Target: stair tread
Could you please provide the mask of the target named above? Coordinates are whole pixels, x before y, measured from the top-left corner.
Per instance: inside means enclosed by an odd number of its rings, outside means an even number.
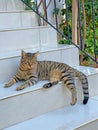
[[[55,46],[56,47],[50,46],[51,47],[47,46],[49,47],[45,46],[47,47],[43,46],[40,47],[36,48],[38,47],[32,48],[24,48],[25,51],[35,52],[38,51],[41,53],[45,52],[49,52],[50,50],[50,52],[58,50],[62,49],[61,50],[72,48],[76,48],[72,45],[68,46],[70,45],[57,45],[57,47]],[[21,51],[20,53],[21,50],[17,50],[15,51],[10,51],[3,53],[0,54],[0,59],[7,58],[20,56],[21,55]]]
[[[6,11],[2,11],[1,9],[0,13],[18,13],[25,12],[26,13],[31,12],[35,14],[32,10],[14,10],[10,11],[12,10]]]
[[[35,13],[31,11],[21,10],[17,11],[19,10],[15,11],[0,11],[0,30],[1,32],[4,31],[18,30],[22,28],[24,29],[25,28],[29,28],[36,27],[38,26],[37,17]],[[6,19],[8,19],[7,21],[6,23]]]
[[[98,73],[98,68],[89,67],[87,66],[88,67],[84,66],[76,66],[75,68],[80,71],[87,75],[87,76],[92,75]]]
[[[65,106],[68,106],[68,107],[67,110],[73,111],[77,112],[75,115],[82,112],[80,112],[80,110],[83,111],[85,106],[82,104],[78,104],[77,102],[76,108],[69,106],[71,99],[71,95],[64,85],[60,84],[60,83],[57,85],[47,90],[46,89],[42,89],[43,84],[48,81],[42,81],[44,82],[40,82],[35,85],[31,87],[29,87],[21,91],[18,91],[18,92],[15,90],[17,85],[19,85],[20,84],[15,84],[15,85],[7,89],[3,88],[4,83],[0,85],[0,94],[1,114],[2,120],[0,123],[1,130],[17,123],[19,123],[25,121],[29,119],[37,117],[41,115],[57,109],[63,110],[59,108],[61,108]],[[51,125],[51,129],[48,129],[51,130],[64,130],[65,128],[66,127],[71,126],[70,122],[74,121],[74,119],[75,118],[70,116],[74,114],[69,114],[67,117],[68,119],[68,116],[72,118],[72,121],[66,122],[65,123],[69,125],[65,126],[63,121],[63,125],[61,120],[56,118],[56,124],[52,127],[51,123],[55,121],[54,121],[56,117],[54,116],[53,117],[49,115],[50,118],[52,118],[46,121],[49,122],[50,122],[46,127],[42,126],[42,130],[48,130],[47,128]],[[89,79],[89,83],[90,97],[97,95],[98,95],[97,80],[97,76],[98,74],[95,75],[91,73],[88,78]],[[77,94],[78,102],[80,103],[82,100],[82,88],[80,82],[79,84],[79,80],[76,80]],[[81,116],[80,115],[79,119],[82,123],[82,119],[81,121],[80,118],[84,118],[83,119],[83,123],[91,120],[95,119],[95,115],[93,119],[92,116],[93,118],[93,110],[92,113],[87,112],[84,112],[86,116],[89,116],[90,114],[89,120],[85,120],[84,115],[83,117]],[[63,118],[63,120],[67,120],[64,118],[67,116],[62,117],[62,114],[57,114],[58,115],[61,117],[57,116],[59,118]],[[96,102],[98,102],[98,98],[96,96],[96,98],[97,99],[93,98],[89,101],[90,103],[93,99]],[[76,117],[75,122],[76,126],[82,125],[77,123],[80,123],[78,122],[76,120],[78,119]],[[36,128],[33,130],[39,130],[37,126],[33,126]],[[87,105],[88,107],[84,109],[90,109],[92,108]],[[83,106],[83,110],[80,109],[79,106]],[[43,121],[39,126],[43,125],[44,121],[43,119]],[[96,103],[93,104],[89,106],[95,106]],[[4,108],[9,108],[5,111],[4,112]],[[93,87],[93,83],[94,81],[95,85]],[[49,119],[47,118],[49,117],[45,116],[46,119]],[[56,125],[57,124],[60,126],[56,127]],[[87,69],[89,68],[85,67],[83,68]],[[92,83],[92,79],[93,77],[93,81]],[[9,120],[9,116],[10,114],[10,118]],[[59,125],[60,120],[61,122]],[[28,125],[26,128],[29,127]],[[18,130],[22,129],[20,128],[21,129],[16,129]],[[40,122],[39,119],[38,122]],[[3,83],[6,81],[2,82]],[[31,102],[32,99],[32,104]],[[78,108],[79,110],[79,112],[78,111]],[[65,114],[66,116],[66,111]],[[56,114],[52,114],[55,115],[56,115]],[[31,129],[32,130],[32,126]]]
[[[0,100],[10,97],[15,96],[21,94],[28,93],[28,92],[37,90],[42,88],[43,85],[49,81],[43,80],[45,81],[39,81],[38,83],[31,87],[25,88],[24,90],[18,91],[15,90],[17,86],[21,84],[21,82],[20,82],[16,84],[11,87],[7,88],[3,88],[4,84],[0,84]],[[76,66],[78,67],[74,67],[80,71],[84,72],[87,76],[90,76],[97,73],[98,75],[98,69],[90,67],[80,66]],[[59,85],[61,83],[60,81]]]
[[[17,83],[11,87],[7,88],[6,88],[2,87],[5,85],[3,84],[1,84],[0,87],[0,100],[4,99],[18,95],[26,93],[37,90],[41,88],[42,88],[42,86],[46,83],[48,82],[46,81],[38,81],[40,82],[35,85],[31,87],[25,88],[25,89],[20,91],[16,91],[16,87],[20,85],[21,83],[22,82],[18,83]]]
[[[8,28],[0,29],[0,33],[1,32],[13,31],[22,30],[29,30],[32,29],[30,30],[35,29],[44,28],[48,28],[52,27],[48,25],[46,26],[39,26],[35,25],[37,26],[32,26],[20,27]],[[54,24],[54,26],[55,26],[55,25]]]
[[[26,121],[15,125],[5,129],[3,130],[21,130],[21,129],[25,130],[29,129],[30,130],[34,129],[35,130],[72,130],[84,125],[93,121],[97,119],[98,119],[98,96],[94,98],[90,98],[90,99],[87,105],[84,105],[80,103],[78,103],[74,106],[69,106],[62,108],[59,109],[42,115],[40,116]]]

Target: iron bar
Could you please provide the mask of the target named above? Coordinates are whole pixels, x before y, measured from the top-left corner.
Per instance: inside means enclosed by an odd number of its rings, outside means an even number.
[[[47,7],[46,3],[47,5],[46,0],[44,0],[44,14],[46,18],[46,20],[48,20],[47,11]]]
[[[26,5],[39,16],[46,22],[55,30],[62,36],[66,38],[68,41],[68,37],[61,32],[54,26],[42,16],[40,16],[42,15],[36,12],[38,11],[35,10],[23,0],[20,0]],[[98,62],[94,59],[96,58],[94,58],[88,54],[88,53],[81,49],[81,47],[80,47],[74,43],[69,39],[70,42],[82,52],[91,59],[92,59],[92,61],[96,62],[98,65]]]
[[[37,0],[35,0],[36,9],[37,15],[39,13],[39,9],[38,5]],[[37,16],[38,24],[40,27],[41,25],[41,20],[39,16]]]
[[[65,0],[66,8],[66,19],[67,25],[66,23],[67,27],[68,35],[68,39],[70,39],[70,34],[69,29],[69,25],[68,20],[69,22],[68,15],[68,0]]]
[[[49,3],[47,5],[47,10],[50,4],[51,4],[52,0],[49,0]]]
[[[80,47],[82,51],[83,49],[83,45],[82,36],[81,29],[82,31],[81,25],[81,21],[80,14],[81,10],[79,9],[81,9],[80,4],[80,0],[78,0],[78,20],[80,32]]]
[[[55,21],[57,30],[58,30],[58,20],[57,13],[54,13],[55,17]],[[57,7],[56,4],[56,0],[54,0],[54,9],[55,11]]]
[[[38,5],[37,0],[35,0],[36,10],[38,14]]]

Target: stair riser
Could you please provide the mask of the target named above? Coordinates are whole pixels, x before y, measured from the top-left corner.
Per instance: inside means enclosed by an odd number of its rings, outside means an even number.
[[[98,73],[94,75],[91,75],[87,76],[88,80],[89,96],[90,97],[92,97],[98,95]],[[78,99],[82,99],[81,98],[83,94],[82,93],[82,88],[80,80],[76,80],[77,88],[78,95]]]
[[[98,128],[98,119],[96,119],[96,120],[83,125],[83,126],[80,127],[73,130],[94,130],[92,129],[97,130]]]
[[[0,101],[0,121],[1,119],[0,125],[0,129],[11,126],[12,125],[23,121],[40,115],[47,112],[52,111],[58,108],[60,108],[64,106],[69,105],[71,100],[71,95],[67,88],[61,84],[59,84],[49,89],[43,89],[43,88],[33,91],[35,90],[29,91],[31,92],[26,92],[19,95],[8,98]],[[79,81],[80,80],[76,80],[77,94],[78,101],[82,101],[83,100],[82,87]],[[95,78],[93,76],[89,76],[91,77],[88,77],[89,85],[90,96],[92,96],[95,94],[93,93],[92,92],[92,86],[94,90],[96,87],[97,89],[97,83],[96,81],[94,88],[90,83],[91,82],[90,80]],[[96,91],[96,94],[98,94],[98,91]],[[98,76],[97,74],[96,78]],[[39,107],[40,105],[40,109]]]
[[[28,12],[24,11],[19,11],[21,12],[17,11],[19,12],[1,12],[0,15],[0,30],[8,29],[12,29],[21,28],[28,27],[37,26],[38,25],[37,22],[37,17],[34,13],[29,11],[30,12],[26,11]]]
[[[20,1],[22,0],[0,0],[0,11],[8,11],[19,10],[23,10],[24,8],[24,4]]]
[[[37,117],[26,121],[15,125],[7,128],[3,130],[21,130],[21,129],[25,130],[29,129],[31,130],[33,129],[38,130],[42,129],[40,130],[94,130],[92,129],[97,130],[98,128],[98,100],[94,100],[90,99],[88,104],[86,105],[78,104],[72,107],[72,106],[63,107],[63,108],[50,112],[47,113],[42,115],[42,116]],[[97,98],[98,99],[98,95]]]
[[[6,99],[0,101],[0,117],[2,117],[2,120],[0,122],[0,129],[2,129],[8,127],[12,125],[37,116],[42,114],[56,109],[64,106],[69,103],[70,100],[66,100],[70,98],[70,96],[64,86],[62,89],[61,85],[57,86],[56,86],[50,89],[41,89],[36,91],[32,91],[32,92],[20,95]]]
[[[12,51],[16,50],[15,51],[20,49],[27,48],[37,47],[44,46],[51,47],[49,46],[56,47],[57,45],[57,35],[56,31],[55,31],[50,27],[37,27],[39,28],[34,28],[19,30],[4,31],[0,31],[0,41],[2,48],[0,48],[0,52]],[[6,46],[7,44],[7,48]]]
[[[61,84],[59,84],[49,89],[46,89],[42,88],[34,91],[33,89],[31,92],[29,92],[23,93],[19,95],[8,98],[0,101],[0,114],[2,118],[1,122],[0,123],[0,129],[11,126],[12,125],[23,121],[40,115],[47,112],[52,111],[58,108],[60,108],[64,106],[69,105],[71,100],[71,95],[67,88],[63,85]],[[82,87],[79,80],[76,80],[77,93],[77,97],[79,102],[83,100]],[[90,96],[94,95],[94,93],[92,93],[92,88],[91,83],[89,86]],[[93,74],[90,78],[88,77],[89,84],[91,82],[90,80],[95,78],[95,76]],[[97,88],[97,83],[94,82],[96,86]],[[96,93],[98,94],[98,90]],[[97,74],[96,76],[98,76]]]
[[[48,60],[62,62],[66,63],[72,66],[77,66],[78,64],[78,51],[75,47],[71,47],[69,48],[62,49],[58,50],[52,51],[43,52],[39,53],[38,60]],[[20,62],[20,56],[16,57],[12,56],[14,57],[6,59],[1,59],[0,62],[0,71],[1,69],[0,74],[0,83],[3,83],[8,81],[15,73],[17,69]],[[69,54],[67,57],[66,54]],[[75,58],[74,56],[75,54]]]

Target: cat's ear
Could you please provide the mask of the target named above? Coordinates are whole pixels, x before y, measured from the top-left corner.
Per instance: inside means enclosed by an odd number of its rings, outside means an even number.
[[[23,49],[21,52],[21,57],[24,58],[26,57],[26,53]]]
[[[40,53],[38,52],[37,52],[33,54],[33,57],[37,58],[38,54]]]

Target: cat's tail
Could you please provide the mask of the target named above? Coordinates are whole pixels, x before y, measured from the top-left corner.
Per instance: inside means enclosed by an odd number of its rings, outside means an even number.
[[[87,103],[89,98],[89,94],[88,81],[87,76],[81,72],[80,72],[76,70],[76,73],[75,73],[77,77],[79,77],[80,80],[82,85],[84,98],[83,103],[84,104],[86,104]]]

